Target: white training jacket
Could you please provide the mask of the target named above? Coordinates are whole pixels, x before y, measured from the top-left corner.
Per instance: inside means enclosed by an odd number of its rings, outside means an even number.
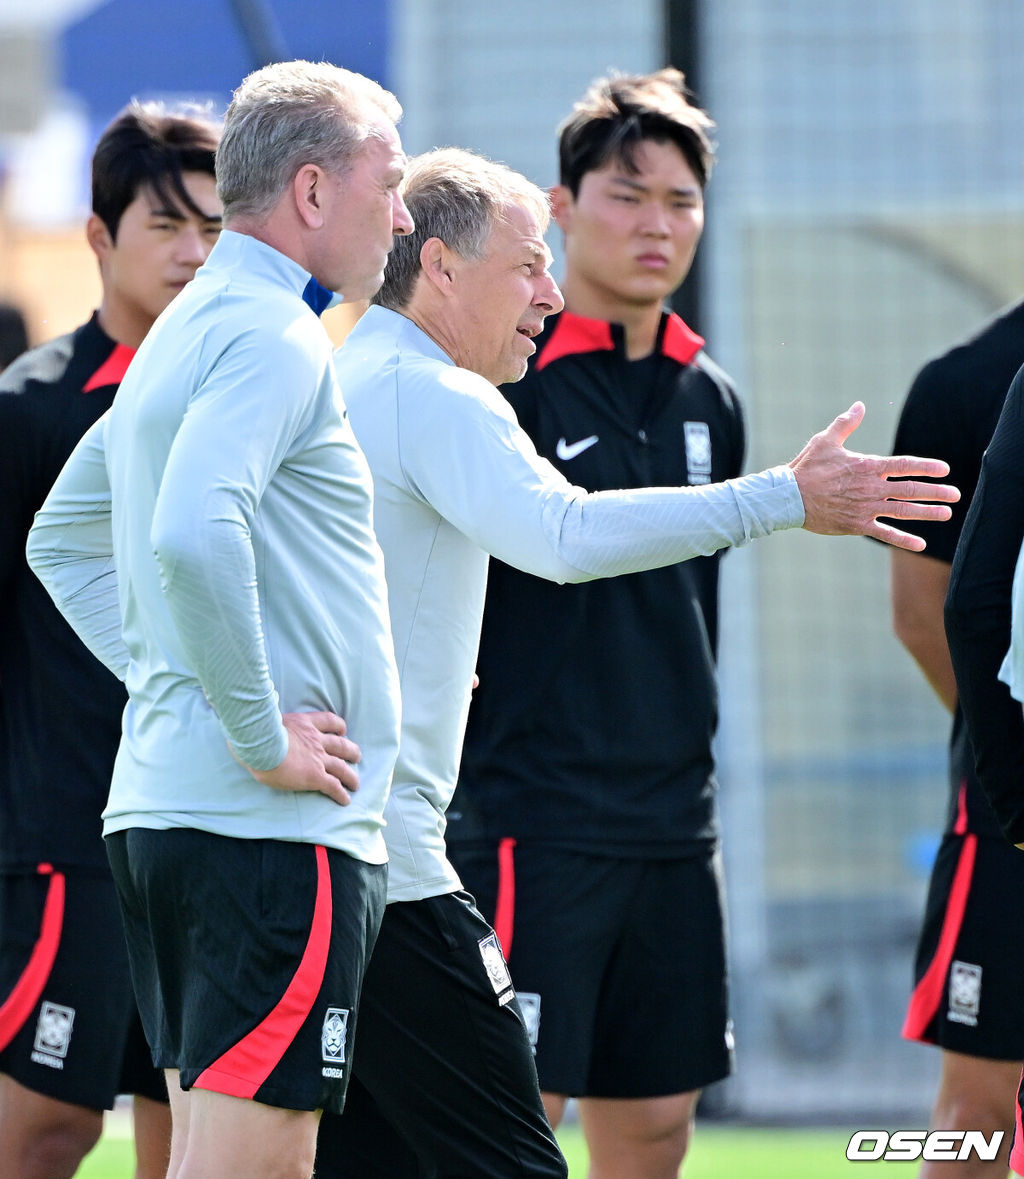
[[[371,479],[339,399],[329,340],[316,314],[331,297],[299,264],[252,237],[225,231],[195,278],[156,322],[130,366],[109,414],[83,437],[39,513],[28,540],[29,561],[69,621],[90,648],[126,683],[130,695],[105,818],[104,833],[135,827],[190,827],[228,836],[303,841],[337,848],[369,863],[384,862],[383,811],[398,744],[399,699],[381,556],[372,528]],[[260,783],[233,757],[228,744],[255,770],[278,766],[288,749],[281,713],[317,710],[340,713],[362,750],[359,788],[345,807],[318,793],[280,791]]]
[[[481,625],[489,553],[524,571],[559,582],[577,582],[672,564],[804,523],[803,505],[792,471],[785,466],[715,485],[590,493],[572,485],[537,452],[499,391],[481,376],[461,368],[408,317],[381,307],[370,307],[335,354],[336,371],[356,436],[369,462],[374,484],[374,525],[384,553],[392,627],[402,689],[402,739],[386,816],[385,837],[390,858],[388,901],[413,901],[459,889],[459,878],[445,856],[445,813],[455,788]]]

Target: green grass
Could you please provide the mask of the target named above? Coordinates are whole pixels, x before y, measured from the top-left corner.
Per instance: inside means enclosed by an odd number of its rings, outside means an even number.
[[[684,1170],[685,1179],[737,1179],[741,1176],[755,1176],[759,1179],[831,1179],[850,1176],[849,1167],[857,1165],[846,1160],[845,1152],[851,1131],[840,1129],[799,1130],[703,1124],[698,1126],[696,1137]],[[133,1157],[125,1122],[112,1122],[111,1127],[78,1172],[77,1179],[131,1179]],[[586,1179],[586,1152],[582,1137],[576,1126],[568,1126],[558,1135],[570,1166],[570,1179]],[[874,1167],[889,1166],[918,1167],[916,1163],[876,1163]]]
[[[700,1124],[698,1128],[683,1171],[685,1179],[739,1179],[743,1176],[755,1176],[759,1179],[840,1179],[850,1176],[849,1167],[858,1165],[846,1160],[845,1153],[851,1131],[843,1129],[786,1129]],[[570,1167],[570,1179],[586,1179],[587,1156],[581,1133],[575,1127],[559,1136]],[[900,1166],[916,1168],[918,1163],[877,1163],[876,1166]]]

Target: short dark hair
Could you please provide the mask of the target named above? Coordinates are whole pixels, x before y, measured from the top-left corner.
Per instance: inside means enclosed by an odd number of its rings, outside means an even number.
[[[0,302],[0,372],[19,356],[28,349],[29,343],[27,326],[24,314],[17,306],[6,302]]]
[[[183,184],[183,172],[199,172],[215,176],[215,155],[220,136],[220,126],[196,107],[167,108],[162,104],[133,101],[117,115],[101,136],[92,158],[92,211],[103,220],[114,241],[123,212],[144,186],[148,186],[170,207],[181,205],[202,218],[207,212],[196,207]]]
[[[577,197],[583,176],[617,159],[629,173],[636,173],[635,150],[643,140],[675,143],[686,159],[702,188],[706,187],[714,162],[714,146],[710,136],[714,123],[705,111],[693,104],[682,71],[669,67],[644,75],[612,75],[595,80],[558,129],[560,181]]]

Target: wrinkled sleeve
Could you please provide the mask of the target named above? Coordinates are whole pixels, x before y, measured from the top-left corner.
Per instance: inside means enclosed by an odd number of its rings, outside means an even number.
[[[548,461],[539,456],[529,436],[519,427],[511,407],[487,381],[454,368],[440,381],[419,381],[403,387],[400,393],[399,444],[403,472],[411,487],[474,542],[509,565],[556,582],[578,582],[669,565],[803,524],[805,511],[795,479],[787,466],[707,486],[588,492],[569,483]]]
[[[90,651],[119,679],[124,680],[130,660],[123,636],[112,541],[111,491],[105,461],[104,436],[106,417],[96,422],[80,440],[35,517],[28,536],[26,553],[28,561],[59,609]]]
[[[157,497],[150,539],[160,572],[162,591],[184,654],[219,719],[237,756],[252,769],[267,770],[281,763],[289,744],[266,652],[253,538],[254,522],[264,492],[300,433],[309,425],[318,390],[329,366],[329,345],[323,340],[324,359],[300,331],[286,335],[269,346],[262,333],[252,332],[235,343],[193,397],[172,444]]]

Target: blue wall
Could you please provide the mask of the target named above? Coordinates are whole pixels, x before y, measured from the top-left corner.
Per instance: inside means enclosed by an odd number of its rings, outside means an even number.
[[[84,100],[96,135],[131,97],[193,96],[214,102],[215,114],[222,114],[236,85],[261,62],[254,61],[230,0],[109,0],[66,30],[60,41],[62,85]],[[388,87],[388,48],[389,0],[265,0],[262,7],[270,12],[288,58],[324,59],[375,78]]]

